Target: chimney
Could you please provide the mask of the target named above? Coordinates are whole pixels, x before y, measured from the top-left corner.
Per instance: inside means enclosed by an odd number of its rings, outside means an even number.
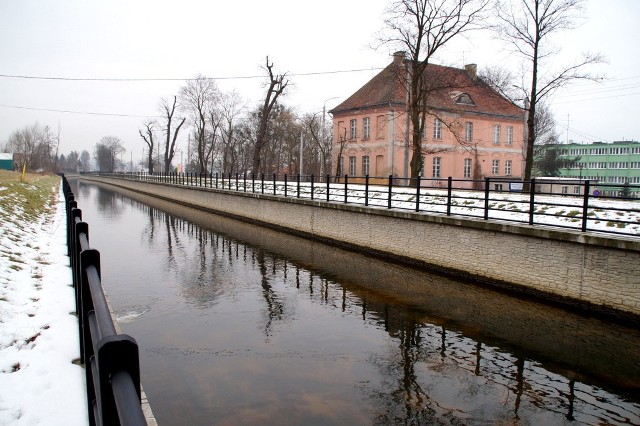
[[[473,81],[476,81],[477,79],[477,65],[475,64],[466,64],[465,67],[466,72],[469,74]]]
[[[406,55],[406,52],[402,51],[398,51],[393,54],[394,58],[393,63],[397,65],[402,65]]]

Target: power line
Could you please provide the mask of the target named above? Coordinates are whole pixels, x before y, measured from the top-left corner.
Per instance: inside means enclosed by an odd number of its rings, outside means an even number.
[[[0,104],[0,107],[19,109],[52,112],[89,115],[104,116],[126,117],[141,118],[157,118],[162,116],[140,115],[128,114],[106,113],[96,112],[80,111],[64,110],[41,108],[20,106],[12,105]]]
[[[106,78],[100,77],[96,78],[78,77],[43,76],[23,75],[0,74],[0,78],[40,80],[67,81],[85,81],[116,82],[143,82],[166,81],[186,81],[209,80],[236,80],[265,78],[265,75],[233,76],[214,77],[190,78]],[[340,74],[347,73],[378,71],[384,69],[372,67],[370,68],[343,70],[325,71],[301,73],[287,73],[286,76],[295,77],[300,77],[322,75]]]

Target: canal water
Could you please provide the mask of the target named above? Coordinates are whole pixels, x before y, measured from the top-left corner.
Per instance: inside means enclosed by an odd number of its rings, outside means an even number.
[[[640,424],[640,330],[505,295],[493,290],[373,258],[129,192],[115,193],[108,188],[71,180],[72,187],[89,228],[91,246],[100,251],[104,286],[123,332],[132,335],[139,343],[143,385],[159,425],[242,425],[275,424],[296,425],[479,424],[530,425],[553,424]]]

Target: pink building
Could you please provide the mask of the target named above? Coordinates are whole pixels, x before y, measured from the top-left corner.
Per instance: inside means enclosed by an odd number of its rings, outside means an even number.
[[[523,169],[524,135],[524,111],[500,95],[476,75],[476,65],[472,64],[460,69],[429,64],[425,72],[428,78],[439,83],[429,90],[426,121],[422,145],[423,167],[421,175],[425,180],[430,178],[481,179],[486,177],[521,178]],[[334,143],[333,150],[334,164],[338,165],[340,175],[382,177],[410,177],[410,161],[413,154],[410,121],[407,111],[407,92],[400,73],[406,73],[406,60],[403,51],[394,54],[394,61],[361,88],[330,112],[333,116]]]

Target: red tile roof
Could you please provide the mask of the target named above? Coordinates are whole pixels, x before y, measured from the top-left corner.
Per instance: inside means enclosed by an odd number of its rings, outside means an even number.
[[[430,86],[427,103],[430,109],[438,110],[454,111],[460,113],[490,115],[516,119],[522,119],[524,115],[523,110],[503,97],[486,83],[466,70],[451,67],[429,64],[425,70],[426,78],[426,84]],[[393,62],[343,102],[329,112],[334,115],[349,114],[362,110],[372,108],[386,108],[405,109],[407,95],[398,73],[405,67]],[[457,97],[466,93],[472,101],[472,105],[456,102]]]

